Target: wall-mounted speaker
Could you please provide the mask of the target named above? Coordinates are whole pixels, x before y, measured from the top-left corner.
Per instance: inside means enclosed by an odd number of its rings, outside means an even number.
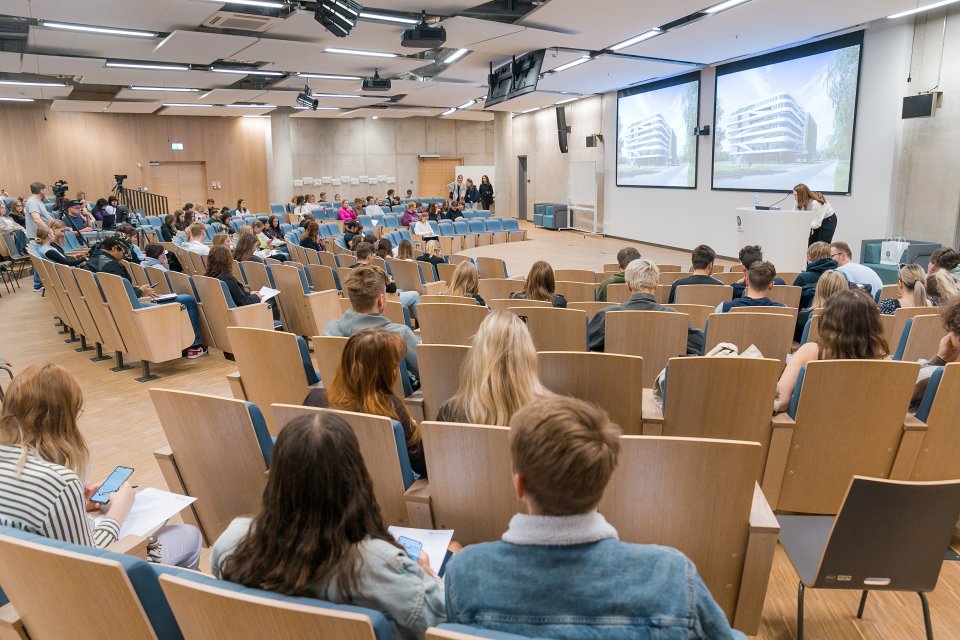
[[[565,108],[561,106],[555,108],[556,112],[559,147],[561,153],[568,153],[568,136],[572,129],[566,125]]]

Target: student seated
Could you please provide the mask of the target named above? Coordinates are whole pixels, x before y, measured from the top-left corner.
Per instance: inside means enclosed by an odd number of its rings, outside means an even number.
[[[656,302],[656,290],[659,283],[659,268],[652,260],[640,258],[631,262],[625,270],[625,280],[631,295],[630,299],[625,303],[609,306],[598,311],[591,320],[588,326],[588,349],[592,351],[604,351],[605,333],[605,314],[610,311],[624,311],[628,310],[677,312],[671,307],[661,305]],[[704,333],[690,325],[688,329],[687,354],[699,355],[704,345]]]
[[[114,236],[106,239],[92,251],[85,268],[95,273],[106,273],[119,276],[132,282],[130,275],[120,261],[124,258],[122,246]],[[202,343],[200,335],[198,310],[195,299],[188,295],[178,294],[175,298],[171,298],[160,301],[159,304],[178,303],[184,306],[188,312],[195,335],[195,340],[192,346],[185,350],[184,355],[189,359],[195,359],[207,354],[207,349]],[[139,291],[141,296],[156,298],[159,294],[149,285],[133,286],[134,291]]]
[[[755,263],[763,260],[762,248],[758,245],[749,245],[742,248],[739,253],[739,259],[745,273]],[[731,285],[733,289],[733,293],[732,298],[735,299],[743,296],[746,289],[746,281],[745,277]],[[782,286],[786,284],[780,277],[774,279],[774,284]]]
[[[845,277],[836,271],[828,271],[821,276],[816,285],[814,297],[809,308],[799,309],[794,339],[798,343],[802,342],[802,335],[808,321],[816,309],[823,309],[829,299],[835,292],[849,290],[850,286]]]
[[[932,274],[942,270],[949,272],[954,278],[960,280],[960,253],[949,247],[941,247],[934,251],[931,255],[928,266],[927,273]]]
[[[406,351],[406,343],[398,334],[382,329],[364,329],[354,334],[346,343],[334,380],[326,387],[313,387],[303,403],[308,406],[336,409],[382,416],[398,421],[403,428],[411,469],[422,477],[426,477],[427,473],[419,427],[406,409],[402,400],[393,394],[393,386],[399,374],[401,361]]]
[[[86,256],[75,257],[69,257],[56,240],[62,240],[66,230],[62,223],[58,220],[54,220],[49,227],[42,227],[38,228],[35,240],[38,246],[40,254],[44,257],[53,262],[66,265],[72,267],[82,267],[86,262]]]
[[[815,292],[816,285],[824,273],[837,270],[838,263],[830,257],[831,250],[830,245],[824,242],[815,242],[808,246],[806,257],[806,269],[796,277],[792,285],[802,287],[800,309],[809,308]]]
[[[208,255],[210,250],[204,241],[206,238],[206,226],[200,222],[193,222],[186,228],[187,241],[182,244],[182,248],[200,255]]]
[[[364,213],[370,216],[383,217],[385,214],[382,208],[377,204],[376,199],[372,196],[368,196],[366,199],[366,205],[364,208]]]
[[[950,363],[960,362],[960,297],[952,301],[941,309],[940,313],[946,333],[939,343],[937,353],[933,355],[925,362],[921,360],[922,366],[911,401],[911,412],[915,412],[923,399],[930,379],[937,367],[942,367]],[[943,273],[948,277],[952,277],[945,269]]]
[[[299,241],[300,246],[307,249],[311,249],[317,251],[326,251],[326,246],[324,240],[319,235],[319,224],[315,221],[311,220],[306,226],[305,231]]]
[[[378,240],[375,246],[376,250],[375,255],[383,260],[395,258],[396,253],[393,244],[389,238],[384,237]]]
[[[960,282],[948,271],[941,269],[927,275],[926,282],[926,287],[928,296],[935,306],[946,306],[952,301],[960,297]]]
[[[762,261],[754,263],[746,273],[746,291],[744,296],[733,300],[721,303],[716,308],[716,313],[728,313],[732,308],[747,307],[757,307],[761,306],[786,307],[783,303],[773,301],[767,296],[773,288],[776,275],[776,269],[770,262]]]
[[[878,306],[881,314],[888,315],[894,315],[897,309],[902,308],[933,307],[934,305],[927,295],[926,275],[921,266],[914,264],[909,264],[900,268],[897,282],[898,298],[894,299],[884,299],[879,301]]]
[[[506,311],[498,311],[486,317],[471,341],[472,348],[463,363],[459,389],[453,397],[442,405],[438,412],[437,421],[506,426],[515,412],[536,398],[551,394],[539,380],[536,349],[526,325],[517,315]]]
[[[211,249],[208,260],[205,276],[211,278],[215,278],[226,284],[230,298],[237,307],[245,306],[260,303],[262,299],[258,292],[250,292],[238,281],[233,272],[234,259],[229,248],[225,246],[218,246]],[[274,321],[279,321],[279,308],[273,303],[277,298],[272,298],[266,303],[270,306]],[[248,234],[241,234],[241,238],[253,238]]]
[[[401,239],[398,245],[397,254],[397,259],[404,260],[413,261],[413,247],[411,242],[406,239]]]
[[[524,290],[510,293],[508,298],[515,299],[524,299],[551,302],[553,307],[567,308],[567,301],[564,295],[555,293],[556,288],[554,271],[551,265],[544,261],[537,261],[532,265],[527,277]]]
[[[889,357],[889,347],[884,337],[878,308],[868,294],[858,289],[848,290],[832,294],[819,317],[818,342],[809,342],[801,346],[789,361],[779,380],[775,410],[784,412],[788,408],[802,367],[815,360],[852,359],[884,359]]]
[[[267,224],[263,230],[264,235],[272,242],[273,240],[284,241],[284,233],[280,225],[280,221],[278,215],[271,215],[268,220]]]
[[[346,222],[352,220],[357,220],[357,214],[351,206],[348,200],[343,200],[340,208],[338,212],[338,216],[341,221]]]
[[[146,256],[144,260],[141,264],[144,267],[153,267],[165,271],[170,271],[168,253],[164,247],[158,244],[152,243],[147,245],[145,252]]]
[[[80,200],[69,200],[64,203],[63,221],[73,230],[79,232],[88,232],[92,230],[92,222],[90,214],[86,211],[84,203]]]
[[[125,258],[128,262],[140,264],[146,256],[137,244],[138,237],[139,233],[137,229],[130,224],[124,224],[118,225],[117,230],[114,236],[124,249]]]
[[[343,236],[344,246],[349,248],[351,243],[362,231],[362,227],[359,222],[355,220],[351,220],[344,224],[344,232]]]
[[[387,531],[354,430],[338,415],[325,411],[315,415],[300,416],[286,424],[276,439],[260,512],[253,516],[234,519],[212,547],[211,570],[216,577],[247,586],[292,596],[311,597],[378,610],[386,616],[397,639],[410,640],[423,638],[427,628],[446,621],[443,582],[433,574],[425,553],[415,562]]]
[[[479,278],[476,266],[472,262],[464,261],[459,264],[455,270],[445,294],[451,296],[471,297],[476,301],[478,305],[486,306],[484,299],[478,294]]]
[[[625,283],[624,271],[629,263],[642,257],[639,251],[633,247],[626,247],[618,252],[617,257],[617,261],[620,271],[602,281],[598,287],[595,297],[597,302],[607,302],[607,289],[610,284],[621,284]]]
[[[693,267],[693,275],[676,280],[671,286],[668,302],[671,304],[676,302],[676,291],[678,286],[689,285],[723,285],[722,282],[711,277],[714,269],[714,263],[716,256],[715,251],[710,247],[706,245],[700,245],[693,250],[691,255],[691,259]]]
[[[535,400],[516,413],[510,422],[510,444],[515,494],[525,505],[527,513],[514,515],[500,541],[470,545],[450,559],[445,576],[447,620],[501,632],[563,640],[593,639],[622,640],[645,638],[722,640],[746,638],[731,627],[699,575],[695,565],[679,551],[665,546],[621,542],[615,528],[596,510],[618,462],[621,432],[603,409],[574,398],[557,396]]]
[[[426,243],[424,253],[417,257],[417,261],[427,262],[433,265],[443,264],[447,264],[448,260],[443,254],[439,240],[431,240]]]
[[[414,201],[407,204],[407,209],[403,214],[401,220],[401,225],[405,227],[409,227],[421,218],[417,210],[417,205]]]
[[[416,291],[407,291],[399,290],[392,276],[387,275],[388,283],[387,281],[386,293],[391,294],[398,293],[399,300],[403,306],[407,308],[412,317],[416,318],[417,306],[420,301],[420,294]],[[369,266],[375,266],[375,260],[376,256],[373,243],[362,242],[356,246],[356,254],[357,262],[350,266],[351,269],[366,265]]]
[[[870,294],[877,301],[882,291],[883,284],[878,274],[868,267],[852,261],[852,250],[846,242],[832,242],[830,246],[830,257],[838,263],[836,270],[845,276],[849,283],[870,286]]]
[[[342,317],[327,324],[322,335],[348,337],[363,329],[380,327],[396,333],[402,337],[406,343],[405,361],[409,373],[419,378],[419,371],[416,354],[416,347],[421,341],[408,326],[391,322],[381,314],[385,308],[388,278],[384,270],[377,266],[363,265],[353,269],[342,286],[350,301],[352,309],[345,312]]]
[[[0,417],[0,524],[61,541],[104,549],[120,538],[120,529],[138,496],[129,482],[124,482],[116,492],[110,494],[103,518],[96,522],[86,514],[101,507],[88,501],[103,482],[84,483],[89,467],[90,450],[77,422],[84,405],[81,388],[75,377],[63,367],[52,363],[29,365],[15,377],[6,392]],[[200,557],[201,539],[199,530],[190,525],[167,525],[156,533],[161,547],[148,560],[197,569]],[[84,588],[97,589],[96,584]]]
[[[159,228],[159,233],[161,241],[166,242],[173,242],[175,237],[178,235],[179,231],[176,227],[176,217],[171,214],[166,216],[165,216],[163,225]]]

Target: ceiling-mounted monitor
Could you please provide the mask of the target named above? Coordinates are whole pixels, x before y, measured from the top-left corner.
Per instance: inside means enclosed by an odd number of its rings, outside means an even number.
[[[488,78],[488,94],[484,106],[488,107],[530,93],[536,90],[546,50],[536,50],[516,57],[510,62],[493,71]]]

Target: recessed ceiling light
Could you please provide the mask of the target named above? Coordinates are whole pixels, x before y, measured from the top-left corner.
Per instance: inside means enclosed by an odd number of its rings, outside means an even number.
[[[373,115],[372,120],[378,120],[379,118],[379,116],[374,116]]]
[[[354,76],[333,74],[309,73],[298,72],[295,76],[313,79],[343,80],[362,80],[362,77],[358,76]]]
[[[189,103],[162,103],[163,107],[191,108],[212,108],[214,105],[207,104]]]
[[[414,25],[419,24],[420,21],[416,19],[390,15],[375,13],[367,11],[361,11],[358,16],[363,19],[384,21],[403,24],[409,24]]]
[[[31,98],[26,98],[4,97],[0,97],[0,101],[13,102],[34,102],[35,100]]]
[[[459,106],[458,105],[457,109],[465,109],[475,104],[477,100],[471,100]]]
[[[351,55],[377,57],[392,58],[398,57],[398,54],[392,53],[370,51],[338,48],[324,48],[326,53],[346,54]]]
[[[703,10],[703,12],[707,14],[711,14],[719,12],[747,2],[749,0],[727,0],[724,2],[722,2],[709,8]]]
[[[469,52],[469,49],[460,48],[442,61],[445,64],[451,64],[465,55]]]
[[[571,98],[563,100],[554,104],[556,105],[554,106],[561,105],[575,101],[579,99],[579,97],[573,97],[575,98]]]
[[[0,80],[0,85],[25,86],[50,87],[64,87],[67,85],[61,82],[41,81],[11,80]]]
[[[557,67],[552,70],[554,72],[561,72],[577,66],[584,63],[589,62],[592,58],[587,55],[582,57],[568,63],[561,65]]]
[[[157,63],[124,62],[108,61],[105,64],[106,67],[117,68],[129,68],[155,70],[178,71],[186,71],[190,70],[188,66],[176,64]]]
[[[368,97],[363,95],[355,94],[348,94],[326,93],[313,93],[311,97],[318,98],[354,98],[358,99]]]
[[[533,108],[525,110],[520,112],[521,114],[525,114],[530,113],[536,111],[540,109],[540,107],[535,107],[537,108]]]
[[[83,32],[98,33],[111,35],[137,37],[154,38],[160,36],[157,32],[97,26],[48,21],[41,21],[40,25],[47,28],[51,28]]]
[[[241,103],[234,103],[234,104],[225,105],[230,108],[244,108],[267,109],[272,109],[277,108],[277,105],[267,104]]]
[[[441,116],[446,116],[452,114],[457,111],[457,107],[453,107],[441,113]]]
[[[294,109],[297,110],[306,110],[329,111],[339,111],[340,109],[339,107],[319,106],[314,109],[309,108],[311,107],[299,106],[295,106]]]
[[[959,0],[942,0],[942,1],[929,4],[888,16],[886,17],[889,19],[894,19],[926,11],[948,5],[958,1]]]
[[[166,87],[135,86],[134,86],[130,86],[130,90],[142,91],[165,92],[200,92],[200,89],[194,88]]]
[[[661,34],[662,32],[660,28],[654,28],[631,38],[623,41],[609,48],[613,51],[618,51],[649,39]]]
[[[221,73],[228,73],[242,75],[273,76],[281,76],[286,75],[282,72],[276,71],[269,71],[253,69],[234,68],[222,67],[210,67],[210,71]]]

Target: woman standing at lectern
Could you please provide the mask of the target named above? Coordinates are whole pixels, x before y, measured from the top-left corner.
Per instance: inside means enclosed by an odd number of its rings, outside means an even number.
[[[831,243],[836,229],[837,219],[835,211],[822,194],[811,190],[803,183],[794,186],[792,194],[795,198],[797,210],[814,212],[817,216],[812,220],[808,246],[816,242],[822,242]]]

